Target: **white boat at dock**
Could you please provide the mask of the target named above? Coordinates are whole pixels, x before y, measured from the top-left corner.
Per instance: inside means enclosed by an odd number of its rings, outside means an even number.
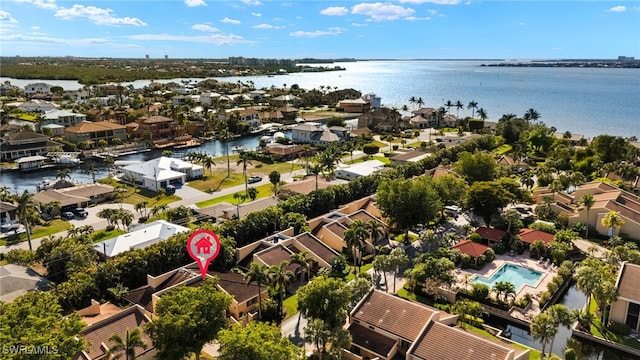
[[[240,145],[236,145],[238,146],[233,146],[231,149],[232,151],[237,152],[245,151],[247,150],[244,146]]]

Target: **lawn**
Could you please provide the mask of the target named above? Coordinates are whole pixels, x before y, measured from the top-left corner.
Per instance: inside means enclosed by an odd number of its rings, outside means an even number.
[[[119,181],[111,177],[104,179],[102,179],[98,182],[118,188],[125,189],[122,200],[123,203],[134,205],[143,201],[148,201],[148,208],[168,204],[182,199],[178,195],[164,195],[159,201],[156,197],[157,193],[146,188],[134,187]]]
[[[511,151],[512,149],[512,145],[508,144],[503,144],[494,150],[494,153],[499,155],[503,155]]]
[[[589,310],[594,316],[595,321],[592,323],[590,331],[592,335],[598,337],[623,345],[636,349],[640,349],[640,342],[633,338],[627,337],[623,335],[615,333],[605,329],[602,324],[600,320],[600,315],[597,310],[597,303],[592,296],[590,303],[590,308]]]
[[[374,159],[382,162],[387,165],[391,164],[391,160],[383,156],[373,156],[371,157],[367,156],[363,156],[363,157],[357,159],[342,162],[345,164],[354,164]]]
[[[283,305],[286,311],[285,318],[289,318],[296,314],[298,311],[297,307],[298,303],[297,294],[295,294],[290,296],[283,301]]]
[[[67,230],[70,228],[70,224],[63,220],[59,219],[55,219],[44,225],[38,225],[31,229],[31,239],[49,236],[59,232]],[[9,245],[18,243],[27,240],[27,236],[25,232],[17,236],[13,236],[4,239],[0,239],[0,245]]]
[[[232,168],[231,174],[228,178],[226,166],[223,168],[220,167],[226,163],[226,158],[216,158],[216,163],[218,166],[212,173],[205,171],[203,179],[190,181],[188,185],[199,190],[207,192],[212,192],[223,189],[243,184],[245,180],[241,171],[236,171]],[[285,162],[270,164],[264,164],[255,160],[251,162],[255,165],[248,165],[247,172],[247,177],[254,175],[262,176],[266,178],[271,172],[276,171],[282,174],[296,170],[302,169],[302,166]],[[230,160],[235,166],[236,160]],[[236,155],[230,157],[237,157]]]
[[[209,206],[223,202],[227,202],[228,203],[233,204],[237,203],[237,199],[234,198],[234,194],[230,194],[222,196],[216,198],[197,203],[195,205],[201,208]],[[256,199],[267,197],[274,195],[272,190],[273,186],[270,182],[269,184],[262,185],[257,187],[258,193]]]
[[[469,330],[474,333],[482,337],[497,341],[498,342],[502,342],[502,340],[493,335],[487,331],[483,329],[466,325],[468,326],[462,330]],[[540,360],[541,356],[540,351],[515,342],[511,344],[514,345],[513,346],[523,350],[529,350],[529,360]]]
[[[101,241],[105,239],[109,239],[125,233],[126,233],[126,231],[117,229],[112,229],[114,230],[106,231],[106,230],[94,232],[91,236],[93,242],[97,242]]]
[[[358,271],[354,269],[354,265],[350,267],[351,270],[348,275],[343,279],[347,282],[348,282],[354,279],[354,270],[356,271]],[[371,269],[373,265],[372,263],[369,263],[362,265],[360,269],[360,273],[364,273]]]
[[[372,143],[376,145],[379,149],[380,148],[388,147],[390,145],[386,142],[382,142],[377,140],[373,140]]]

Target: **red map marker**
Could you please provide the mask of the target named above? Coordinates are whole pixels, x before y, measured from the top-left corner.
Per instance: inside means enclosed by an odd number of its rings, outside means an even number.
[[[209,265],[219,254],[221,246],[218,236],[210,230],[200,229],[190,235],[187,244],[187,249],[190,256],[198,263],[203,280],[205,279]]]

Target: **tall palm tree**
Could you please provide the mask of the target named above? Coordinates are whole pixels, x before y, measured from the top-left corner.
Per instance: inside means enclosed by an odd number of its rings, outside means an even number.
[[[542,358],[545,358],[545,352],[546,346],[549,340],[554,337],[558,330],[558,326],[556,325],[555,321],[552,316],[548,314],[543,312],[532,319],[530,326],[530,330],[532,337],[536,340],[540,341],[542,348],[541,350]]]
[[[230,177],[230,163],[229,156],[230,158],[228,141],[232,138],[232,136],[227,124],[220,132],[220,136],[225,144],[228,171],[227,173],[227,177]]]
[[[248,285],[254,282],[258,285],[258,318],[261,319],[262,317],[261,311],[262,307],[262,293],[261,286],[267,283],[269,279],[268,276],[268,266],[254,262],[251,262],[248,272],[240,273],[242,274],[247,285]]]
[[[425,103],[425,101],[420,97],[416,100],[416,104],[418,108],[421,108]]]
[[[312,164],[307,167],[307,171],[315,176],[315,178],[316,192],[318,189],[318,177],[321,172],[322,174],[323,168],[324,168],[322,164],[316,162]]]
[[[375,219],[371,219],[366,223],[368,231],[370,236],[373,249],[373,260],[375,259],[376,253],[376,246],[378,239],[381,235],[386,233],[386,229],[384,225]]]
[[[95,183],[96,183],[96,177],[97,171],[95,166],[92,162],[87,169],[86,168],[85,173],[92,176],[92,182]]]
[[[71,169],[69,168],[61,168],[56,171],[56,178],[62,180],[68,178],[70,179],[71,177],[70,172],[71,174]]]
[[[447,100],[444,105],[447,109],[447,113],[448,111],[450,114],[450,108],[454,106],[454,104],[451,100]]]
[[[475,101],[473,100],[469,102],[467,106],[467,109],[472,109],[472,118],[475,118],[475,111],[478,107],[478,103]]]
[[[607,228],[611,229],[611,237],[616,236],[616,229],[620,230],[619,229],[625,224],[625,220],[621,217],[619,212],[615,211],[609,211],[604,217],[601,221],[602,225]]]
[[[136,328],[131,331],[127,327],[124,339],[117,334],[113,334],[109,339],[110,341],[114,342],[114,345],[110,347],[108,351],[112,354],[116,352],[124,351],[125,359],[128,360],[132,360],[136,359],[135,352],[137,348],[147,349],[147,346],[142,339],[140,333],[140,328]],[[122,354],[113,357],[113,359],[120,359]]]
[[[459,118],[459,110],[463,108],[464,108],[464,104],[459,100],[453,105],[456,107],[456,118]]]
[[[26,190],[21,194],[16,196],[15,201],[17,205],[16,212],[18,218],[21,223],[25,226],[29,248],[29,250],[32,250],[31,235],[31,230],[30,226],[31,222],[34,218],[34,212],[36,212],[36,205],[32,198],[32,194],[28,193],[30,192]]]
[[[357,218],[349,227],[344,234],[344,240],[349,248],[351,249],[354,263],[354,265],[358,271],[361,265],[361,259],[365,241],[368,236],[368,228],[367,224]]]
[[[411,96],[409,100],[408,100],[410,104],[416,104],[417,100],[418,99],[414,96]]]
[[[295,253],[291,254],[289,262],[291,264],[297,264],[298,268],[294,272],[301,274],[301,280],[303,284],[306,282],[309,277],[309,273],[311,268],[311,263],[313,260],[308,251],[301,251],[303,252]]]
[[[215,164],[214,158],[211,156],[205,156],[202,161],[203,166],[208,169],[210,174],[212,174],[212,169]]]
[[[253,165],[250,160],[250,156],[249,152],[243,151],[239,153],[239,160],[237,161],[237,165],[243,164],[243,171],[245,186],[245,190],[248,195],[248,189],[247,168],[247,164],[252,165]]]
[[[595,203],[595,199],[593,195],[591,194],[584,194],[579,200],[579,205],[583,206],[587,213],[586,216],[586,225],[585,238],[588,238],[589,224],[589,213],[590,209]]]
[[[478,112],[480,119],[485,120],[486,120],[487,116],[487,113],[485,109],[484,108],[480,108],[479,110],[478,108]]]
[[[574,276],[576,283],[577,288],[583,292],[586,296],[586,309],[590,309],[590,301],[593,294],[597,286],[598,281],[601,279],[601,268],[595,266],[591,266],[594,264],[583,264],[576,269]]]
[[[293,271],[285,269],[289,265],[289,261],[284,260],[278,265],[273,265],[269,267],[268,272],[269,285],[278,295],[278,309],[281,316],[283,315],[283,306],[284,296],[286,292],[287,288],[294,276]]]
[[[534,109],[532,107],[525,112],[523,119],[527,120],[527,122],[533,122],[537,121],[540,117],[540,113]]]

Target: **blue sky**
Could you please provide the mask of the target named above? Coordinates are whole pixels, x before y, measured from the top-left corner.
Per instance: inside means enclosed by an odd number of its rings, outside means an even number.
[[[51,56],[124,57],[141,58],[148,54],[151,58],[225,58],[231,56],[275,58],[395,58],[400,59],[433,58],[497,58],[520,59],[563,58],[614,58],[620,55],[640,57],[640,1],[506,1],[442,0],[351,1],[185,0],[127,0],[105,1],[48,0],[1,0],[0,5],[0,56]]]

